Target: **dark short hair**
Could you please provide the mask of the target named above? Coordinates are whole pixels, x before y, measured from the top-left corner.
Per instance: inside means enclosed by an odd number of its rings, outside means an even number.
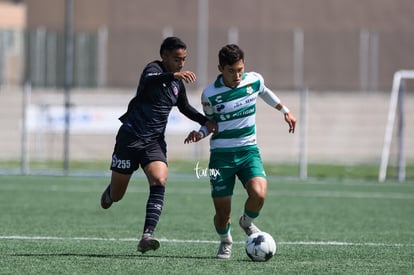
[[[176,37],[168,37],[166,38],[165,38],[161,45],[160,50],[160,54],[161,56],[167,52],[178,49],[186,49],[187,47],[186,45],[180,38]]]
[[[220,66],[223,67],[226,65],[232,65],[238,61],[240,60],[244,60],[244,53],[242,49],[237,45],[233,44],[229,44],[221,48],[218,55],[219,61]]]

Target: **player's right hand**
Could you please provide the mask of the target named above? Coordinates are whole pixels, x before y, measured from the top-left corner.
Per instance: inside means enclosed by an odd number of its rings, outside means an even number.
[[[186,139],[184,141],[185,144],[196,142],[197,142],[203,138],[202,134],[200,132],[193,130],[194,131],[190,132]]]

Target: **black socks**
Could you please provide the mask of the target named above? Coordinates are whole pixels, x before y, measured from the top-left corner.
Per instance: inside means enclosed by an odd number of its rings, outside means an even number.
[[[150,186],[150,192],[146,207],[146,214],[144,228],[144,235],[152,235],[155,229],[160,218],[161,213],[163,208],[165,187],[163,186]]]

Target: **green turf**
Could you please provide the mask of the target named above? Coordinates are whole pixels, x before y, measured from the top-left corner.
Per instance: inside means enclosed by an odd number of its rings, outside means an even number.
[[[309,178],[345,180],[343,179],[361,179],[365,180],[378,181],[379,168],[379,164],[373,163],[344,164],[338,163],[308,163],[307,172]],[[109,172],[109,164],[107,160],[72,160],[69,164],[69,173],[76,174],[101,174]],[[31,161],[28,165],[28,174],[63,174],[63,161],[43,160],[45,161]],[[299,167],[297,163],[276,163],[264,162],[266,173],[269,175],[292,177],[299,177]],[[169,168],[171,173],[193,173],[198,162],[201,168],[208,168],[208,160],[169,160]],[[21,172],[20,161],[16,160],[0,161],[0,174],[17,174]],[[405,173],[406,182],[414,183],[414,161],[407,161]],[[398,177],[398,168],[390,164],[387,170],[387,181],[395,181]]]
[[[0,236],[0,274],[414,274],[414,183],[388,183],[382,184],[364,180],[312,179],[305,182],[289,178],[270,177],[268,197],[256,225],[273,235],[278,245],[278,251],[274,258],[264,263],[252,263],[245,254],[243,242],[246,238],[236,222],[242,211],[245,194],[241,186],[237,184],[233,202],[233,257],[229,260],[218,260],[214,258],[218,246],[217,237],[212,224],[213,211],[207,178],[198,179],[192,174],[180,177],[171,175],[167,187],[165,208],[156,235],[162,240],[160,250],[142,255],[136,252],[137,239],[142,229],[147,192],[147,185],[140,171],[133,179],[123,200],[106,211],[99,208],[100,195],[108,181],[108,177],[0,176],[0,207],[1,211]]]

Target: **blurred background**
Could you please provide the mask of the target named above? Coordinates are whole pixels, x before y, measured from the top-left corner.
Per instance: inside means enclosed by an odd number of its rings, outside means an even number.
[[[190,102],[201,111],[200,98],[202,88],[217,77],[217,52],[227,43],[238,43],[245,51],[246,70],[259,72],[264,76],[265,84],[274,91],[298,118],[297,132],[291,136],[280,113],[260,101],[257,117],[258,141],[265,163],[287,163],[299,166],[301,175],[305,177],[308,164],[321,163],[344,165],[370,165],[378,167],[398,166],[401,179],[405,178],[405,165],[414,163],[414,132],[409,126],[414,124],[414,109],[413,80],[398,82],[398,97],[391,97],[395,72],[403,70],[414,70],[414,2],[410,0],[243,0],[116,0],[34,0],[4,1],[0,2],[0,172],[9,174],[17,166],[17,173],[32,173],[37,171],[31,163],[62,163],[63,170],[73,169],[72,163],[78,161],[101,161],[109,163],[119,123],[117,119],[126,109],[128,102],[134,95],[140,73],[146,64],[159,58],[159,46],[164,37],[173,35],[181,37],[188,45],[188,58],[185,69],[194,71],[197,75],[197,82],[187,86]],[[183,141],[189,131],[199,127],[173,110],[167,130],[168,154],[169,160],[204,161],[208,159],[208,141],[184,146]]]

